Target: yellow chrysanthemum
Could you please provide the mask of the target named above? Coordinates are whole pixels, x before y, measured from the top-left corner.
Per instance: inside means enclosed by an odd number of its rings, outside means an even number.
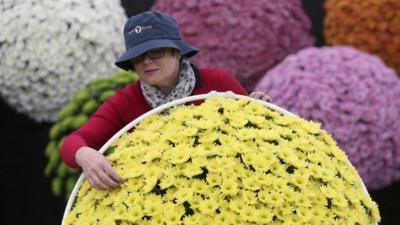
[[[278,207],[283,204],[284,200],[281,197],[279,193],[279,192],[272,190],[271,189],[266,197],[266,200],[268,204],[274,206],[274,207]]]
[[[183,175],[187,177],[192,177],[202,174],[203,172],[202,168],[197,164],[189,163],[191,164],[186,164],[184,169],[183,170]]]
[[[148,177],[145,182],[145,185],[143,186],[141,191],[144,193],[148,193],[152,191],[155,187],[158,182],[158,178],[156,177]]]
[[[223,180],[222,184],[220,188],[222,194],[223,193],[225,195],[233,196],[237,193],[239,189],[238,190],[238,185],[236,181],[232,178],[226,178],[228,179],[223,179]]]
[[[162,139],[171,143],[174,145],[178,143],[183,142],[185,138],[186,137],[182,135],[176,130],[172,130],[172,131],[165,134],[162,138]]]
[[[193,188],[194,192],[201,194],[205,194],[207,193],[208,185],[206,183],[202,182],[199,180],[194,180],[190,183],[190,187]]]
[[[208,215],[203,216],[198,222],[198,225],[204,225],[215,224],[215,223],[214,219],[210,216]]]
[[[246,206],[246,204],[240,199],[232,199],[230,202],[229,207],[231,210],[237,213],[240,213]]]
[[[215,200],[211,199],[207,199],[209,200],[205,200],[201,202],[200,201],[199,207],[200,211],[205,214],[208,215],[214,215],[216,212],[217,207],[218,209],[218,204]]]
[[[154,149],[150,149],[147,151],[146,152],[143,158],[142,162],[150,162],[154,160],[155,159],[161,158],[162,156],[162,150],[161,152],[159,148],[152,148]]]
[[[154,194],[148,194],[150,195],[146,195],[142,202],[137,202],[135,205],[143,204],[143,210],[146,215],[151,216],[157,216],[161,214],[163,210],[163,202],[162,197]]]
[[[194,194],[192,189],[190,188],[180,188],[175,192],[175,196],[176,202],[177,204],[181,204],[185,202],[186,201],[190,201],[188,200],[192,199],[193,195]]]
[[[228,122],[229,120],[229,125],[233,127],[234,128],[243,128],[248,122],[248,120],[242,116],[239,112],[227,112],[224,114],[227,120]]]
[[[257,131],[256,129],[242,128],[243,129],[238,129],[235,135],[238,139],[242,141],[251,140],[255,139],[258,135],[257,136]]]
[[[258,182],[257,178],[254,175],[253,177],[249,177],[242,180],[242,184],[245,189],[253,191],[257,191],[261,189],[261,185]]]
[[[126,219],[132,223],[133,223],[141,219],[144,215],[144,213],[141,207],[137,205],[136,205],[129,207],[129,212],[127,209],[126,212],[124,212],[126,216]],[[125,206],[120,206],[123,207]]]
[[[209,173],[207,176],[207,183],[212,186],[216,186],[221,184],[222,182],[222,178],[220,174],[218,173]]]
[[[197,225],[201,219],[200,216],[196,215],[192,215],[188,216],[185,216],[183,219],[185,225]]]
[[[257,222],[258,218],[257,220],[258,217],[257,213],[254,207],[248,206],[244,208],[240,213],[243,219],[248,222],[252,223],[253,222]]]

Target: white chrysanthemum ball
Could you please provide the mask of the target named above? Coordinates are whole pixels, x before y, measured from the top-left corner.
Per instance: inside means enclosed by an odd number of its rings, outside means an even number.
[[[110,74],[117,69],[113,65],[114,61],[123,48],[122,28],[127,18],[118,0],[60,0],[56,1],[48,0],[25,0],[23,1],[0,1],[0,11],[1,15],[0,26],[0,93],[7,103],[18,111],[27,115],[37,121],[54,121],[60,108],[71,99],[73,94],[91,81]]]

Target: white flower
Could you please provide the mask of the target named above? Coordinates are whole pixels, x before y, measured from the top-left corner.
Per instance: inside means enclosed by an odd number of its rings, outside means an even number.
[[[54,121],[58,110],[71,99],[73,94],[94,79],[100,78],[115,71],[114,61],[123,50],[123,40],[122,29],[127,17],[118,0],[99,0],[95,1],[61,0],[57,1],[47,0],[38,1],[32,0],[8,1],[0,3],[0,12],[1,16],[0,25],[2,29],[0,33],[0,94],[5,101],[19,112],[26,114],[37,121]]]

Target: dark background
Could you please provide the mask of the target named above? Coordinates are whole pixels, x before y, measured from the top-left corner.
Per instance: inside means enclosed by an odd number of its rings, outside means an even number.
[[[3,209],[2,218],[0,224],[5,225],[11,224],[16,225],[46,225],[61,224],[61,220],[66,203],[64,199],[58,199],[51,194],[50,185],[50,179],[44,177],[43,172],[46,165],[47,161],[44,155],[44,150],[48,141],[48,132],[52,124],[48,123],[37,123],[31,120],[26,116],[17,113],[0,100],[0,142],[2,147],[1,166],[1,204]],[[382,219],[381,225],[397,225],[396,219],[400,213],[400,181],[391,186],[377,191],[370,192],[373,199],[378,203],[381,213]],[[322,34],[322,26],[324,13],[323,8],[323,1],[319,0],[303,0],[303,6],[313,24],[313,33],[317,41],[316,45],[319,46],[325,45]],[[128,16],[134,15],[150,8],[155,0],[123,0],[122,4],[125,9]]]

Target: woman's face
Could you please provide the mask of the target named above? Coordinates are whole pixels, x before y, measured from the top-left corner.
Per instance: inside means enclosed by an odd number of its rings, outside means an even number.
[[[154,49],[147,52],[142,55],[135,58],[136,59],[131,60],[135,70],[137,73],[140,79],[144,81],[153,86],[157,86],[159,88],[164,92],[169,92],[163,94],[168,94],[173,88],[176,84],[178,80],[180,62],[179,64],[180,55],[177,50],[169,48],[161,48],[157,49]]]

